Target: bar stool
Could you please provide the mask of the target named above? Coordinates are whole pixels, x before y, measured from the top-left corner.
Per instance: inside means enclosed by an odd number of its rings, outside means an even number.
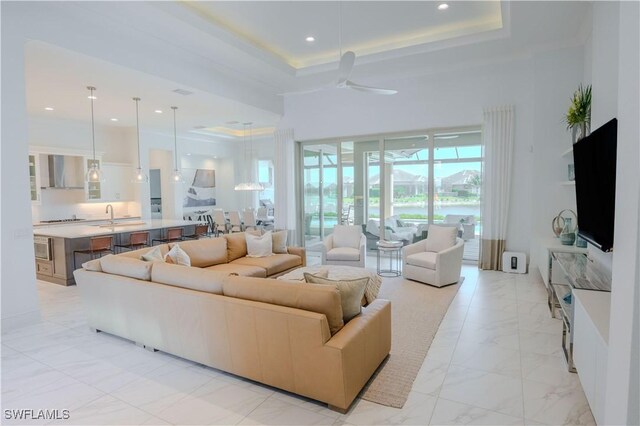
[[[183,239],[183,228],[171,228],[167,230],[165,238],[157,239],[153,239],[152,242],[152,246],[154,242],[166,243],[178,241],[182,241]]]
[[[130,237],[129,244],[115,244],[114,247],[116,248],[120,248],[122,253],[122,249],[125,248],[131,250],[133,250],[149,246],[149,231],[140,231],[138,232],[131,232]]]
[[[195,225],[195,230],[193,234],[188,235],[184,235],[183,238],[190,239],[192,239],[209,238],[211,235],[209,231],[209,225],[205,224],[197,224],[199,225]]]
[[[77,269],[76,264],[76,254],[89,254],[92,260],[97,257],[94,256],[101,257],[107,253],[112,254],[114,253],[113,248],[113,236],[102,236],[98,237],[94,237],[90,238],[89,249],[77,250],[73,250],[74,264],[74,269]]]

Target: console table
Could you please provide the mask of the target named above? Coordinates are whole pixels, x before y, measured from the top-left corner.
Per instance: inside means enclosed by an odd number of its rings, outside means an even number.
[[[605,398],[610,307],[611,276],[588,259],[586,254],[577,253],[555,252],[551,254],[568,280],[568,284],[549,283],[553,297],[552,304],[552,316],[558,306],[563,323],[562,347],[570,372],[577,372],[584,391],[597,423],[601,425]]]

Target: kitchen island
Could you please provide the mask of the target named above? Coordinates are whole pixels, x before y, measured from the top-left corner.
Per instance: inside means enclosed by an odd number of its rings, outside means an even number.
[[[37,279],[63,285],[74,285],[75,281],[73,276],[74,264],[74,251],[89,249],[90,238],[100,236],[113,235],[115,244],[123,244],[128,242],[130,232],[149,231],[150,240],[162,238],[168,228],[182,227],[185,234],[193,234],[196,222],[180,220],[166,220],[162,219],[148,220],[132,220],[116,221],[112,223],[60,225],[47,227],[39,227],[34,229],[34,236],[40,240],[47,239],[49,246],[49,253],[48,258],[36,258],[36,269]],[[77,267],[89,259],[87,255],[77,255]]]

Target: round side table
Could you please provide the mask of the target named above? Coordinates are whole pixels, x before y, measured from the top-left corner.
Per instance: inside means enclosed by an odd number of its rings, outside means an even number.
[[[377,274],[384,277],[397,277],[401,275],[401,251],[404,244],[400,241],[383,241],[385,240],[376,242],[377,250]],[[381,263],[385,261],[383,257],[388,256],[389,260],[389,269],[382,269]]]

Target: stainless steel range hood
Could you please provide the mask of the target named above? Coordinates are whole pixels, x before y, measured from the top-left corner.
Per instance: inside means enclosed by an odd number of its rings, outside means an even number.
[[[43,167],[42,173],[43,189],[84,189],[84,176],[83,157],[77,156],[47,155],[47,160]],[[48,169],[45,173],[44,167]]]

